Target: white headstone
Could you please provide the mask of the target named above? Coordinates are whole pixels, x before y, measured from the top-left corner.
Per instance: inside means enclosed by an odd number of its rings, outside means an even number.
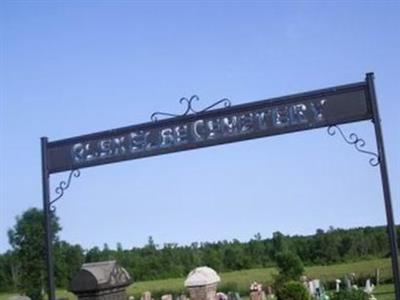
[[[336,279],[336,292],[339,292],[340,290],[340,286],[341,280],[340,279]]]
[[[374,289],[374,285],[370,283],[372,282],[370,280],[369,278],[366,282],[366,283],[364,291],[365,292],[368,294],[371,294],[372,293]]]
[[[167,295],[163,295],[161,298],[161,300],[173,300],[173,296],[170,294],[165,294]]]
[[[199,267],[191,271],[187,277],[184,284],[186,288],[187,287],[202,286],[213,284],[220,282],[220,278],[218,274],[211,268],[204,266],[203,267]]]

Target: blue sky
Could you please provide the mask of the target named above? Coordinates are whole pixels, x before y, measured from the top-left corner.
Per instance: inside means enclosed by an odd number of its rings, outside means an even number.
[[[15,222],[15,217],[31,206],[41,207],[40,136],[47,136],[52,140],[148,121],[153,111],[183,112],[177,100],[197,93],[202,101],[195,103],[199,109],[225,97],[237,104],[363,80],[366,72],[375,72],[390,174],[394,211],[397,223],[400,210],[400,128],[398,121],[400,106],[399,92],[400,48],[400,2],[370,1],[303,2],[195,1],[154,2],[116,1],[2,1],[0,5],[1,55],[1,169],[0,252],[9,249],[6,232]],[[86,248],[107,243],[113,248],[119,241],[126,248],[145,244],[150,234],[159,245],[169,241],[185,244],[195,241],[212,241],[237,238],[246,241],[259,231],[264,238],[278,230],[286,234],[311,234],[318,228],[381,225],[386,222],[378,167],[370,167],[367,157],[344,143],[339,136],[330,137],[324,129],[273,137],[86,169],[56,205],[63,229],[60,237],[72,243],[80,243]],[[368,149],[376,149],[371,121],[343,126],[345,133],[355,132],[366,140]],[[51,176],[52,188],[68,174],[63,173]]]

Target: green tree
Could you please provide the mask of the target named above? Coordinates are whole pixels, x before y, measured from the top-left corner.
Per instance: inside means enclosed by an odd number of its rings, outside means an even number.
[[[233,242],[228,244],[225,246],[226,248],[224,252],[223,259],[222,261],[224,266],[227,270],[240,270],[251,267],[250,266],[250,261],[244,252],[244,248],[238,240],[234,240]]]
[[[283,282],[294,280],[299,280],[300,276],[304,273],[304,267],[302,262],[299,257],[295,254],[289,251],[285,251],[277,254],[276,259],[277,266],[279,273],[277,280]]]
[[[278,231],[273,233],[272,244],[272,256],[274,257],[279,253],[284,252],[287,248],[287,242],[285,236],[280,232]]]
[[[9,242],[14,251],[18,264],[17,286],[18,290],[25,294],[34,300],[42,300],[42,294],[41,292],[44,285],[45,273],[45,263],[43,258],[45,257],[44,232],[44,215],[42,211],[36,208],[30,208],[21,215],[23,216],[17,216],[15,226],[8,231]],[[53,213],[51,224],[52,234],[51,238],[53,242],[58,240],[57,235],[61,228],[58,223],[58,219]]]
[[[247,243],[247,247],[248,257],[251,262],[251,267],[255,268],[262,267],[266,265],[267,258],[265,254],[266,253],[265,248],[265,246],[262,240],[262,237],[260,233],[258,233]]]
[[[104,243],[103,246],[101,258],[101,261],[107,261],[113,259],[112,250],[111,251],[107,243]]]
[[[73,277],[77,274],[81,267],[84,261],[85,257],[83,253],[83,249],[78,245],[72,245],[64,241],[59,241],[54,246],[55,270],[56,286],[66,288]]]
[[[221,253],[218,248],[214,246],[210,243],[204,243],[202,247],[202,264],[210,267],[214,269],[218,272],[222,271],[223,269],[223,262]]]
[[[89,263],[92,262],[97,262],[103,260],[101,259],[102,255],[101,250],[96,246],[92,248],[86,253],[85,261]]]
[[[0,291],[10,291],[15,288],[15,281],[14,281],[16,274],[16,261],[15,254],[10,251],[8,251],[2,255],[0,255]]]

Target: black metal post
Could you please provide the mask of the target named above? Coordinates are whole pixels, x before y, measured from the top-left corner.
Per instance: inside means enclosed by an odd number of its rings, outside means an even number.
[[[48,300],[55,300],[55,291],[54,276],[53,257],[52,253],[51,224],[50,198],[49,183],[49,175],[47,163],[47,137],[42,137],[41,140],[42,166],[42,179],[43,201],[44,220],[45,238],[45,249],[46,259],[48,292]]]
[[[393,213],[390,190],[386,161],[384,149],[384,145],[377,102],[374,84],[374,73],[366,73],[366,79],[368,86],[369,96],[371,101],[374,125],[378,152],[379,156],[382,185],[383,189],[386,213],[388,232],[390,244],[392,264],[394,283],[395,288],[396,300],[400,300],[400,279],[398,249],[396,231],[395,223]]]

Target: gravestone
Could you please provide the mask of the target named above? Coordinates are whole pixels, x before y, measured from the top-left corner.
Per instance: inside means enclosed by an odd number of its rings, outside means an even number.
[[[265,294],[262,288],[262,284],[256,283],[258,282],[253,282],[250,286],[250,300],[265,300],[266,298]]]
[[[250,293],[250,300],[265,300],[266,298],[265,292],[263,291],[253,291],[251,292]]]
[[[348,276],[349,275],[345,275],[344,280],[346,290],[350,290],[351,288],[351,282]]]
[[[72,280],[69,287],[69,291],[73,292],[78,298],[78,300],[127,300],[126,287],[133,282],[130,276],[126,270],[118,265],[115,261],[104,261],[102,262],[83,264],[81,269],[78,273]]]
[[[241,300],[240,296],[238,292],[229,292],[228,295],[228,300]]]
[[[152,300],[151,293],[150,291],[145,291],[143,294],[141,299],[144,300]]]
[[[216,272],[212,269],[204,266],[205,267],[199,267],[191,271],[187,277],[184,284],[189,291],[191,300],[215,300],[216,296],[216,293],[218,282],[220,282],[220,278]]]
[[[378,285],[379,285],[380,281],[380,270],[381,269],[377,268],[375,270],[375,284]]]
[[[228,296],[224,293],[223,292],[219,292],[217,293],[216,294],[216,298],[214,299],[219,300],[228,300]]]
[[[367,279],[366,282],[364,290],[364,292],[368,294],[369,295],[371,295],[375,287],[374,284],[371,284],[371,280],[369,279]]]
[[[339,292],[340,290],[340,286],[341,280],[340,279],[336,279],[336,292]]]
[[[167,295],[163,295],[161,298],[161,300],[173,300],[173,296],[170,294],[165,294]]]
[[[272,287],[269,285],[268,284],[267,289],[268,295],[273,295]]]

